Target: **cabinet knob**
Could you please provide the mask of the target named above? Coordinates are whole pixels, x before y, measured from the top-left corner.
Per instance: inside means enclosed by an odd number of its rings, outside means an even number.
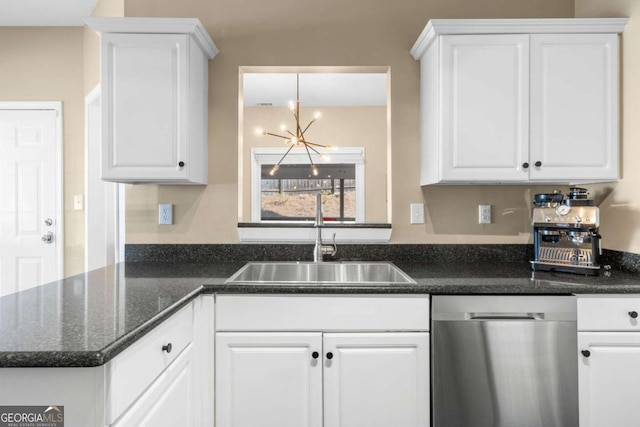
[[[536,167],[540,167],[542,166],[542,162],[540,161],[536,161],[535,164]]]
[[[638,318],[638,312],[636,311],[631,311],[628,313],[631,318],[634,319]]]
[[[333,354],[332,352],[328,352],[326,355],[326,358],[330,360],[333,358]]]
[[[314,359],[318,359],[319,355],[319,353],[315,351],[312,354],[312,358]]]
[[[591,354],[589,350],[582,350],[581,352],[583,356],[587,358],[590,357]]]
[[[185,163],[183,161],[179,161],[178,164],[179,167],[181,168],[185,166]]]
[[[167,343],[169,344],[163,346],[162,349],[162,351],[167,351],[165,352],[170,353],[172,350],[172,345],[171,343]]]
[[[526,162],[522,164],[522,168],[525,169],[529,168],[529,163]]]

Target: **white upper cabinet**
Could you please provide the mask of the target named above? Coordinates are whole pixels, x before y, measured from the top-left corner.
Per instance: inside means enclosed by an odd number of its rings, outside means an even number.
[[[88,25],[101,35],[102,149],[102,180],[126,182],[185,184],[207,184],[208,62],[219,52],[198,19],[150,18],[87,18]]]
[[[510,183],[569,183],[611,181],[619,179],[618,50],[618,35],[625,27],[627,18],[615,19],[444,20],[431,20],[410,52],[421,64],[421,184]]]

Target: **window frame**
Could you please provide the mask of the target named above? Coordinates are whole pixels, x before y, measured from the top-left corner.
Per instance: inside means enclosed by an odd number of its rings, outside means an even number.
[[[307,220],[298,221],[292,220],[281,221],[275,220],[261,220],[261,166],[265,164],[277,164],[289,147],[260,147],[262,148],[251,148],[251,221],[257,223],[268,223],[277,226],[278,223],[297,224],[311,223]],[[355,171],[356,183],[355,194],[356,200],[355,221],[335,222],[338,224],[365,223],[365,180],[364,147],[334,147],[328,154],[330,160],[319,159],[318,163],[343,164],[355,164]],[[281,164],[309,164],[309,158],[306,149],[294,146]]]

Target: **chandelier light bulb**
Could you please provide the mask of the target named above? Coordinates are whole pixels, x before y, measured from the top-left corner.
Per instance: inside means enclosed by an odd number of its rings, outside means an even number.
[[[286,132],[287,128],[285,124],[281,124],[280,129],[280,130],[284,132],[285,130]]]
[[[259,128],[258,127],[255,131],[256,134],[261,135],[265,135],[266,133],[266,132]]]
[[[276,171],[279,169],[279,165],[275,164],[277,165],[274,165],[271,169],[269,173],[270,176],[274,176]]]
[[[316,166],[313,163],[311,166],[312,173],[315,177],[316,176],[318,175],[318,171]]]
[[[320,118],[321,116],[321,112],[315,112],[314,116],[314,120],[315,118],[316,120]]]

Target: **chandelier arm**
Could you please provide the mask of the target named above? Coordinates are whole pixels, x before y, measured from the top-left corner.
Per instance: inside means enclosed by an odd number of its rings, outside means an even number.
[[[327,146],[328,145],[324,145],[311,142],[307,141],[305,141],[305,144],[307,144],[311,146],[326,148]]]
[[[309,149],[310,149],[314,152],[321,157],[323,157],[323,154],[321,153],[313,147],[309,145],[304,145]]]
[[[314,119],[309,122],[309,123],[302,132],[303,137],[304,135],[304,134],[315,121],[315,119]]]
[[[265,132],[264,135],[267,135],[276,137],[284,139],[290,139],[289,137],[281,135],[268,132]]]
[[[309,158],[311,165],[314,166],[314,164],[309,150],[310,146],[309,148],[305,143],[304,145]]]
[[[288,149],[283,155],[279,161],[278,160],[277,166],[279,166],[292,149],[294,146],[295,145],[291,145]]]

